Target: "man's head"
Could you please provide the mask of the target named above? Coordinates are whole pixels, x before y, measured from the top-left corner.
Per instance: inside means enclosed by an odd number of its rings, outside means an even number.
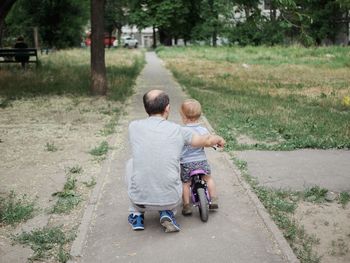
[[[169,97],[164,91],[160,90],[150,90],[149,92],[145,93],[143,97],[143,101],[145,109],[149,116],[156,115],[161,115],[166,118],[168,117],[169,113],[170,106],[169,105]]]

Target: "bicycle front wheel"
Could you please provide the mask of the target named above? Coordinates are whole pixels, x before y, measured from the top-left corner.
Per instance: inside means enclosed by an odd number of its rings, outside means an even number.
[[[208,218],[209,210],[208,205],[208,201],[206,197],[205,190],[202,188],[201,188],[197,189],[197,190],[199,202],[199,211],[201,219],[203,222],[207,222]]]

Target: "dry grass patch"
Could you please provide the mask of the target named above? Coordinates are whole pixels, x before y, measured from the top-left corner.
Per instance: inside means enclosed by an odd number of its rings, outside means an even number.
[[[133,93],[133,84],[143,65],[143,51],[115,50],[106,52],[108,66],[107,71],[109,89],[107,97],[89,97],[90,62],[88,50],[68,50],[51,54],[42,58],[42,67],[36,70],[30,69],[20,76],[15,68],[7,67],[0,77],[0,150],[1,154],[0,171],[0,196],[5,195],[13,190],[18,195],[26,194],[30,200],[35,200],[36,213],[32,219],[14,226],[0,226],[1,252],[1,259],[7,262],[23,261],[31,256],[31,251],[20,246],[11,247],[11,234],[20,234],[24,229],[28,235],[22,235],[21,243],[30,245],[35,252],[34,257],[46,262],[57,262],[60,257],[65,263],[69,258],[68,252],[86,203],[94,185],[98,182],[102,163],[88,152],[103,142],[110,142],[119,118],[123,111],[125,99]],[[54,251],[55,255],[37,250],[36,239],[40,242],[42,235],[46,237],[46,232],[58,228],[69,238]]]

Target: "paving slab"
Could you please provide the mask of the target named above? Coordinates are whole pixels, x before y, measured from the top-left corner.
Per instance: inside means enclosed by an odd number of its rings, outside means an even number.
[[[77,238],[73,245],[71,253],[73,257],[71,262],[166,262],[248,262],[253,263],[298,262],[290,248],[257,199],[242,181],[227,154],[211,149],[207,150],[208,157],[219,193],[220,207],[217,212],[210,213],[208,223],[201,222],[197,211],[190,217],[183,217],[180,212],[176,215],[177,220],[181,227],[181,231],[177,233],[165,233],[159,223],[159,216],[157,212],[146,212],[145,217],[145,231],[132,231],[127,221],[129,203],[124,180],[125,164],[130,156],[130,151],[127,139],[127,131],[128,123],[132,120],[147,117],[144,111],[142,103],[142,97],[145,92],[151,89],[157,88],[165,90],[170,96],[171,113],[170,120],[180,122],[178,111],[181,102],[186,96],[169,72],[153,52],[146,52],[147,64],[137,80],[136,94],[132,97],[126,110],[128,114],[121,119],[116,137],[113,145],[114,149],[106,163],[108,168],[103,170],[104,179],[95,192],[87,207],[82,224],[80,225]]]
[[[257,178],[260,184],[269,187],[280,189],[288,189],[300,191],[315,186],[319,186],[335,192],[350,191],[350,151],[346,150],[322,150],[302,149],[304,150],[286,151],[244,151],[235,153],[236,157],[247,162],[249,174]]]

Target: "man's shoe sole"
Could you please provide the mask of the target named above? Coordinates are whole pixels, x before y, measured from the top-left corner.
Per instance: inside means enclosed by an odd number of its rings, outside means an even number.
[[[180,230],[180,228],[173,223],[171,219],[167,217],[162,217],[160,221],[161,225],[165,228],[165,232],[167,233],[174,232],[179,232]]]
[[[134,226],[130,223],[129,223],[133,230],[136,231],[144,230],[144,226]]]

